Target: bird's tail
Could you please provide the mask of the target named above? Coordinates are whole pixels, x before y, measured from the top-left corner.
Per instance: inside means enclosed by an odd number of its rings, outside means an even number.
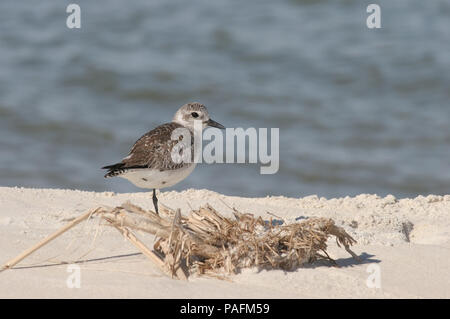
[[[104,169],[108,170],[104,177],[106,178],[108,177],[112,177],[116,176],[120,174],[124,171],[123,169],[124,163],[116,163],[116,164],[105,166],[101,168]]]

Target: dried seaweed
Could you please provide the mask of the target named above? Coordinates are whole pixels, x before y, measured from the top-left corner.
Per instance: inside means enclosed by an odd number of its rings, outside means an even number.
[[[124,236],[164,271],[174,278],[185,279],[191,274],[208,275],[223,278],[230,274],[237,273],[244,268],[255,267],[269,269],[291,270],[320,259],[324,259],[334,262],[326,251],[328,237],[335,236],[338,247],[342,247],[356,259],[359,257],[349,249],[356,242],[343,228],[336,226],[332,219],[324,218],[313,218],[289,224],[279,224],[264,220],[251,214],[245,214],[234,209],[234,218],[224,217],[209,205],[193,210],[186,216],[182,216],[179,210],[175,211],[163,206],[159,215],[127,202],[121,206],[113,208],[101,207],[81,216],[41,242],[7,263],[2,269],[10,268],[44,245],[83,220],[93,216],[98,216],[120,231]],[[137,230],[155,235],[157,239],[152,251],[132,233]]]

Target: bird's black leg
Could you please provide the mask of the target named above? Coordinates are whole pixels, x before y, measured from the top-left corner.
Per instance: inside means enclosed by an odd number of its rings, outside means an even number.
[[[156,191],[157,190],[153,189],[153,202],[156,213],[157,214],[159,215],[158,208],[158,200],[156,196]]]

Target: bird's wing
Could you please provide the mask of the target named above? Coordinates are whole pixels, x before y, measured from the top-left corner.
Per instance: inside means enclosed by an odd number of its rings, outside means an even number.
[[[180,141],[171,139],[172,132],[178,128],[184,127],[176,123],[168,123],[159,126],[145,134],[135,142],[127,156],[119,163],[103,167],[105,169],[109,170],[106,176],[114,176],[129,169],[152,168],[152,169],[167,170],[176,169],[182,167],[185,163],[175,163],[172,161],[171,154],[172,148]]]

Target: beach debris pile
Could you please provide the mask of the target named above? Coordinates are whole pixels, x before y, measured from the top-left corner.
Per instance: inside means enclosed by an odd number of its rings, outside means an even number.
[[[213,276],[224,279],[230,275],[238,273],[244,268],[275,269],[292,270],[318,260],[328,260],[332,266],[336,264],[327,252],[327,240],[331,237],[335,237],[337,245],[343,248],[355,259],[360,260],[350,248],[356,242],[343,228],[336,226],[333,220],[328,218],[312,218],[288,224],[264,220],[260,217],[233,209],[233,218],[224,217],[209,204],[196,210],[191,210],[187,216],[182,216],[180,210],[173,210],[165,206],[161,207],[159,215],[150,210],[146,210],[129,202],[117,207],[99,207],[84,214],[69,223],[56,232],[10,261],[3,266],[3,270],[10,268],[41,247],[84,220],[97,217],[103,219],[107,225],[114,227],[137,248],[164,272],[173,278],[186,279],[192,274]],[[154,235],[156,239],[151,249],[135,235],[138,231]]]

